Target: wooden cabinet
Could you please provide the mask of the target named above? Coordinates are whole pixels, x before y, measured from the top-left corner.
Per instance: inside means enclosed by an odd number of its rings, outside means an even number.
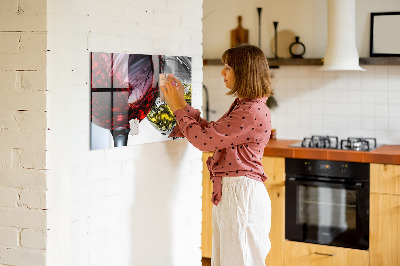
[[[364,266],[369,265],[369,255],[368,251],[345,248],[312,244],[289,241],[285,241],[284,246],[285,246],[284,250],[285,256],[284,265],[287,266],[355,266]]]
[[[374,164],[370,163],[370,189],[371,193],[380,193],[385,194],[400,195],[400,165],[380,164]]]
[[[265,184],[274,185],[285,185],[285,158],[281,157],[276,157],[264,156],[262,159],[263,168],[268,178],[267,179],[265,183]]]
[[[371,181],[370,210],[370,266],[383,266],[400,265],[400,190],[400,165],[378,164],[371,164],[371,173],[370,177]]]
[[[269,235],[271,243],[271,249],[266,259],[266,266],[272,266],[283,265],[284,236],[285,232],[285,224],[284,220],[285,216],[285,186],[284,188],[285,180],[285,159],[281,157],[270,157],[265,156],[262,160],[264,170],[268,178],[265,183],[271,202],[271,230]]]
[[[270,251],[266,259],[266,266],[276,266],[283,265],[284,221],[284,182],[285,178],[284,173],[284,158],[280,157],[264,157],[262,160],[263,166],[268,178],[265,184],[271,200],[272,210],[272,216],[270,238],[272,246]],[[206,164],[207,158],[213,154],[209,152],[205,152],[203,155],[203,183],[202,206],[202,257],[210,258],[212,254],[212,205],[211,201],[212,189],[212,185]]]
[[[396,195],[371,194],[370,202],[370,242],[371,266],[391,266],[400,265],[400,196]]]
[[[212,252],[212,207],[213,205],[211,201],[212,191],[212,182],[210,181],[210,177],[208,169],[206,165],[206,162],[209,156],[212,156],[213,153],[209,152],[204,152],[202,157],[203,165],[203,179],[202,184],[203,188],[202,197],[202,230],[201,241],[202,245],[201,250],[202,248],[202,257],[211,258]]]
[[[285,232],[284,221],[285,214],[284,212],[285,208],[284,203],[285,193],[284,195],[285,190],[284,186],[271,185],[265,184],[271,201],[271,230],[269,236],[271,243],[271,249],[268,254],[266,258],[266,266],[272,266],[283,265],[284,236]]]

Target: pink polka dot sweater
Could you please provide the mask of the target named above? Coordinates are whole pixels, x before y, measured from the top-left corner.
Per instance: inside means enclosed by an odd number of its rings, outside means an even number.
[[[176,110],[174,114],[178,124],[173,130],[169,137],[186,137],[191,144],[202,151],[214,151],[214,155],[208,158],[207,163],[213,185],[213,193],[211,201],[214,205],[218,205],[222,197],[221,181],[224,176],[245,176],[263,182],[267,179],[261,161],[265,147],[269,141],[271,126],[271,120],[270,111],[266,105],[267,97],[264,98],[235,100],[228,111],[217,122],[209,122],[200,117],[200,111],[188,105],[183,109]]]

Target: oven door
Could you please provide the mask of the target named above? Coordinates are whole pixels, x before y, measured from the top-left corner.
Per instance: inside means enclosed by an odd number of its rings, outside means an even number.
[[[285,212],[286,218],[285,229],[286,239],[296,241],[360,249],[367,250],[369,245],[369,187],[368,183],[354,183],[342,182],[322,181],[317,178],[311,182],[309,178],[290,177],[286,177],[286,205]]]

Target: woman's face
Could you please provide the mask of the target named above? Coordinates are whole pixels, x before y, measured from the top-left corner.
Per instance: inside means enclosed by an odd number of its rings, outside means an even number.
[[[221,75],[223,76],[225,85],[227,88],[232,89],[234,88],[235,81],[235,77],[233,69],[228,65],[226,63],[223,69],[222,68]]]

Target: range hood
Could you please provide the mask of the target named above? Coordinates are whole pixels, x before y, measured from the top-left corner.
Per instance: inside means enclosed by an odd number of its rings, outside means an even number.
[[[359,57],[356,46],[356,21],[355,17],[356,13],[355,6],[356,8],[355,0],[328,0],[328,40],[327,47],[325,52],[323,65],[319,70],[326,71],[334,71],[347,70],[366,71],[359,66]]]

